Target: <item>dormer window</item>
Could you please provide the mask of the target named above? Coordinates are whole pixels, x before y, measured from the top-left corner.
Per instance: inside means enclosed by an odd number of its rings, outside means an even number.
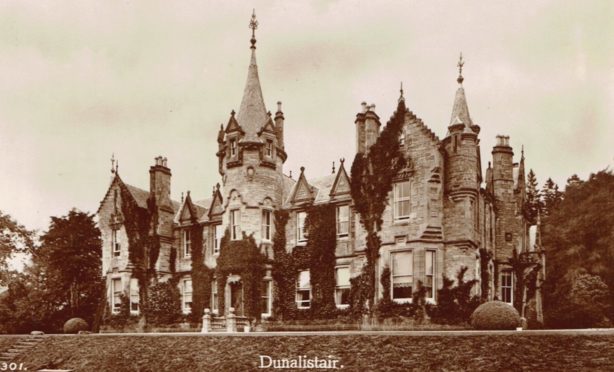
[[[273,143],[271,140],[267,140],[265,149],[265,153],[267,157],[272,158],[273,156]]]
[[[234,139],[230,141],[230,153],[231,157],[235,157],[237,153],[237,140]]]

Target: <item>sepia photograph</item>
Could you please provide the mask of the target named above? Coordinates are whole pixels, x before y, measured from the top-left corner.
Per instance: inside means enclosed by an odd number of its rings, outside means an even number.
[[[0,229],[0,371],[252,371],[269,370],[430,371],[614,371],[614,24],[614,2],[607,0],[570,1],[268,0],[108,0],[5,0],[0,3]]]

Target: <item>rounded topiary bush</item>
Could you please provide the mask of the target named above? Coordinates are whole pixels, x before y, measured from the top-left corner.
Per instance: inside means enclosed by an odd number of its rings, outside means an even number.
[[[520,323],[520,316],[516,309],[512,306],[501,301],[491,301],[483,304],[476,308],[471,317],[471,324],[474,328],[482,330],[514,330]]]
[[[89,327],[88,323],[84,320],[80,318],[72,318],[65,322],[63,329],[64,333],[69,334],[76,334],[80,331],[86,331],[90,328]]]

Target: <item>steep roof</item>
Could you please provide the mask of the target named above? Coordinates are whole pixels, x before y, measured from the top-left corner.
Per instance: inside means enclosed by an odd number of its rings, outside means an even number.
[[[237,117],[237,121],[245,133],[244,141],[260,141],[257,134],[260,130],[268,121],[268,117],[263,98],[262,91],[259,79],[258,70],[256,61],[255,48],[252,48],[251,56],[246,83],[241,103]]]
[[[471,132],[471,128],[470,128],[473,124],[469,112],[466,98],[464,89],[461,84],[456,92],[451,116],[450,125],[461,124],[465,124],[465,131]]]

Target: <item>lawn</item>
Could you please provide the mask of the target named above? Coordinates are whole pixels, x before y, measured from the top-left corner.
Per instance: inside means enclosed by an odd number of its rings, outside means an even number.
[[[26,337],[24,336],[0,336],[0,352],[3,352],[22,339]]]
[[[274,358],[306,356],[323,358],[333,355],[347,371],[377,370],[396,371],[421,370],[480,370],[495,371],[499,370],[556,371],[569,370],[612,371],[614,367],[614,334],[535,334],[510,332],[505,334],[417,335],[364,335],[252,336],[153,335],[103,335],[47,336],[44,341],[26,355],[20,356],[15,362],[24,362],[29,371],[44,367],[70,369],[81,371],[234,371],[257,370],[260,355],[268,355]]]

